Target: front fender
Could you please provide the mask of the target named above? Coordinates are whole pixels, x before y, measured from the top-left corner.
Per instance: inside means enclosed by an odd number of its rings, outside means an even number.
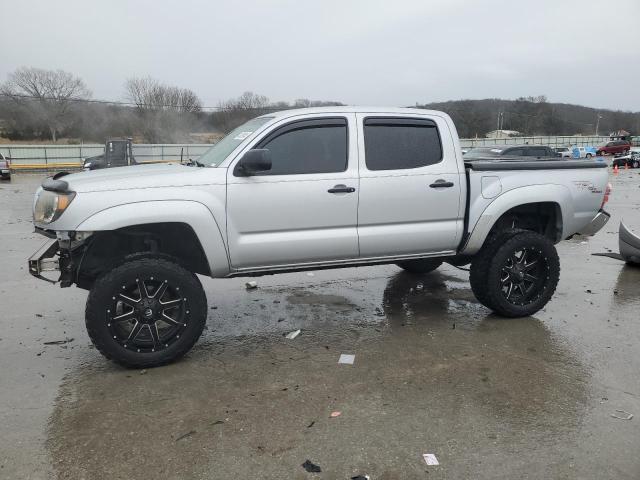
[[[109,231],[136,225],[168,222],[185,223],[192,228],[201,244],[207,259],[212,277],[225,276],[230,270],[228,255],[221,231],[215,218],[209,209],[202,203],[188,200],[155,200],[130,203],[107,208],[92,215],[83,221],[75,230],[80,231]]]
[[[510,190],[499,196],[484,209],[472,229],[470,237],[460,253],[466,255],[476,254],[481,248],[495,223],[501,216],[512,208],[527,204],[546,202],[555,203],[560,207],[563,232],[562,238],[566,237],[567,224],[565,220],[573,218],[574,214],[571,194],[568,188],[562,185],[553,184],[533,185],[521,187]]]

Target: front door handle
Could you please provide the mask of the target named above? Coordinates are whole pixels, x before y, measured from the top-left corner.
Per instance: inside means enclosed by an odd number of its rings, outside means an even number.
[[[343,184],[338,184],[340,185],[336,185],[332,188],[328,189],[328,193],[352,193],[356,191],[356,189],[352,187],[347,187],[347,186]]]
[[[428,185],[432,188],[449,188],[454,186],[454,183],[440,179],[435,181],[437,182]]]

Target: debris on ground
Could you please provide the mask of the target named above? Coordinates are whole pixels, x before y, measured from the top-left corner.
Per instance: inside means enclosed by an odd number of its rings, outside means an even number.
[[[285,335],[285,338],[290,339],[295,339],[301,332],[301,330],[299,329],[294,331],[293,331]]]
[[[340,416],[341,414],[341,412],[339,411],[334,411],[330,413],[330,418],[335,418]]]
[[[439,465],[439,463],[435,455],[436,454],[425,453],[427,454],[423,454],[423,457],[427,465]]]
[[[307,272],[307,273],[306,275],[310,277],[314,277],[315,276],[313,272]]]
[[[368,475],[358,475],[351,477],[351,480],[370,480],[370,476]]]
[[[250,281],[245,283],[245,286],[247,290],[254,289],[258,288],[257,287],[257,282],[255,281]]]
[[[224,424],[225,422],[221,420],[218,420],[212,423],[211,424],[212,426]]]
[[[176,438],[175,442],[177,442],[187,438],[197,433],[195,430],[191,430],[182,435],[177,438]]]
[[[36,313],[35,316],[39,318],[42,318],[43,316],[42,314]]]
[[[313,421],[306,427],[309,428],[313,427],[316,422],[314,421],[316,420]]]
[[[141,375],[145,375],[147,372],[147,370],[145,369],[141,369],[143,370],[140,370],[139,374]]]
[[[50,341],[44,342],[42,343],[45,345],[62,345],[73,342],[74,340],[74,338],[67,338],[63,340]]]
[[[302,466],[307,472],[314,473],[319,473],[322,471],[320,466],[313,463],[309,460],[307,459],[302,465]]]
[[[338,361],[339,364],[347,364],[352,365],[354,362],[355,358],[355,354],[341,354]]]
[[[611,417],[614,418],[624,420],[631,420],[634,416],[634,415],[630,413],[623,410],[616,410],[615,413],[611,414]],[[622,414],[622,417],[621,415],[617,414]]]

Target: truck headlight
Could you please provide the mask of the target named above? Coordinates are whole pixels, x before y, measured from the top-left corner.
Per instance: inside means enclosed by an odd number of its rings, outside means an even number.
[[[63,213],[75,197],[75,192],[65,193],[58,193],[45,190],[41,190],[38,194],[34,209],[33,217],[35,222],[47,224],[56,220]]]

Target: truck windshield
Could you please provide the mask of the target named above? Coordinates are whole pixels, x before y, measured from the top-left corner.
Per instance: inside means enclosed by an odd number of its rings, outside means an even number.
[[[197,161],[205,166],[216,166],[223,162],[228,155],[257,129],[274,117],[258,117],[247,122],[233,130],[198,158]]]

